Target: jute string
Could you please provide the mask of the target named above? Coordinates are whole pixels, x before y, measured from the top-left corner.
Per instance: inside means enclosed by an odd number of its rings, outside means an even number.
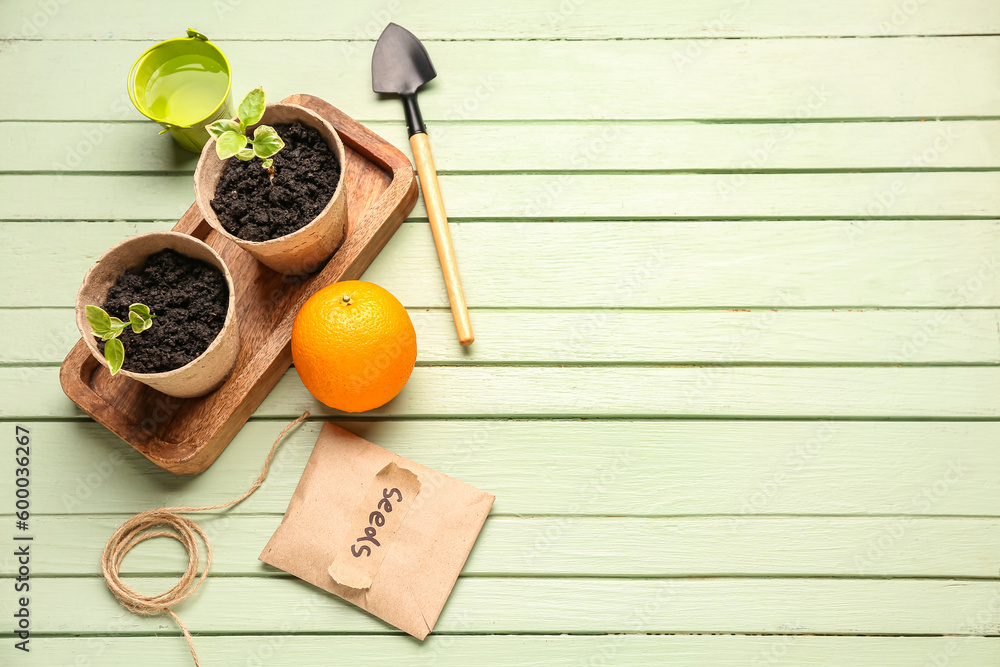
[[[108,541],[102,556],[102,572],[108,587],[121,604],[133,613],[144,614],[167,613],[175,620],[187,641],[196,666],[201,667],[191,635],[184,624],[171,608],[193,594],[205,579],[210,569],[212,558],[210,543],[203,529],[191,519],[181,516],[176,512],[195,512],[222,509],[238,504],[256,491],[266,478],[271,461],[280,442],[291,429],[309,416],[308,410],[284,428],[273,443],[259,476],[249,489],[236,499],[219,505],[195,507],[170,507],[148,510],[135,515],[123,523]],[[187,568],[178,582],[166,592],[151,596],[140,593],[123,582],[120,575],[121,564],[130,550],[141,542],[158,537],[166,537],[176,540],[183,546],[189,557]],[[199,536],[204,544],[206,554],[204,569],[198,574],[200,559]]]

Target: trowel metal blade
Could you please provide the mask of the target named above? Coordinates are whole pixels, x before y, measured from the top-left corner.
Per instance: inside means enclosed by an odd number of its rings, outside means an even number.
[[[393,93],[403,95],[413,95],[421,85],[435,78],[436,73],[425,47],[413,34],[395,23],[390,23],[385,29],[376,43],[372,60],[372,71],[373,91],[379,93]]]

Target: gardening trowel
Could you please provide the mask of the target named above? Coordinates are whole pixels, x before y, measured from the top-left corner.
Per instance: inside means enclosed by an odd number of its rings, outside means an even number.
[[[470,345],[474,339],[439,185],[429,142],[417,102],[416,93],[421,86],[435,77],[436,73],[425,48],[413,34],[391,22],[382,33],[375,47],[372,62],[373,90],[378,93],[399,94],[403,101],[407,126],[416,167],[451,306],[460,344],[464,346]]]

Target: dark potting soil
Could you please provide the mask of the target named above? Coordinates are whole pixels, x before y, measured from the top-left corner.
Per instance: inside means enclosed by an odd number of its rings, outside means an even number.
[[[144,266],[128,269],[110,289],[103,308],[110,315],[128,322],[128,307],[134,303],[144,303],[155,317],[150,328],[138,335],[127,327],[120,337],[125,349],[123,369],[143,373],[165,372],[184,366],[206,350],[222,329],[228,308],[229,289],[223,273],[210,264],[168,249],[149,256]],[[105,344],[98,339],[98,346],[103,354]]]
[[[224,228],[236,237],[253,242],[259,242],[287,235],[305,226],[325,208],[335,192],[341,169],[337,156],[318,131],[299,122],[280,124],[273,126],[286,145],[273,157],[274,182],[258,157],[246,162],[233,158],[229,159],[221,175],[211,204]]]

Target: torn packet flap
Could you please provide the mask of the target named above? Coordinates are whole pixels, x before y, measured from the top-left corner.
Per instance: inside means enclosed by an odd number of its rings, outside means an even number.
[[[417,475],[391,461],[375,477],[365,490],[369,500],[361,505],[355,516],[352,529],[348,531],[348,539],[337,551],[333,562],[327,570],[334,582],[356,589],[370,588],[386,554],[390,550],[393,540],[419,493],[420,483]]]
[[[333,425],[325,423],[280,525],[259,557],[263,561],[349,601],[421,640],[432,630],[493,504],[495,496],[393,453]]]

